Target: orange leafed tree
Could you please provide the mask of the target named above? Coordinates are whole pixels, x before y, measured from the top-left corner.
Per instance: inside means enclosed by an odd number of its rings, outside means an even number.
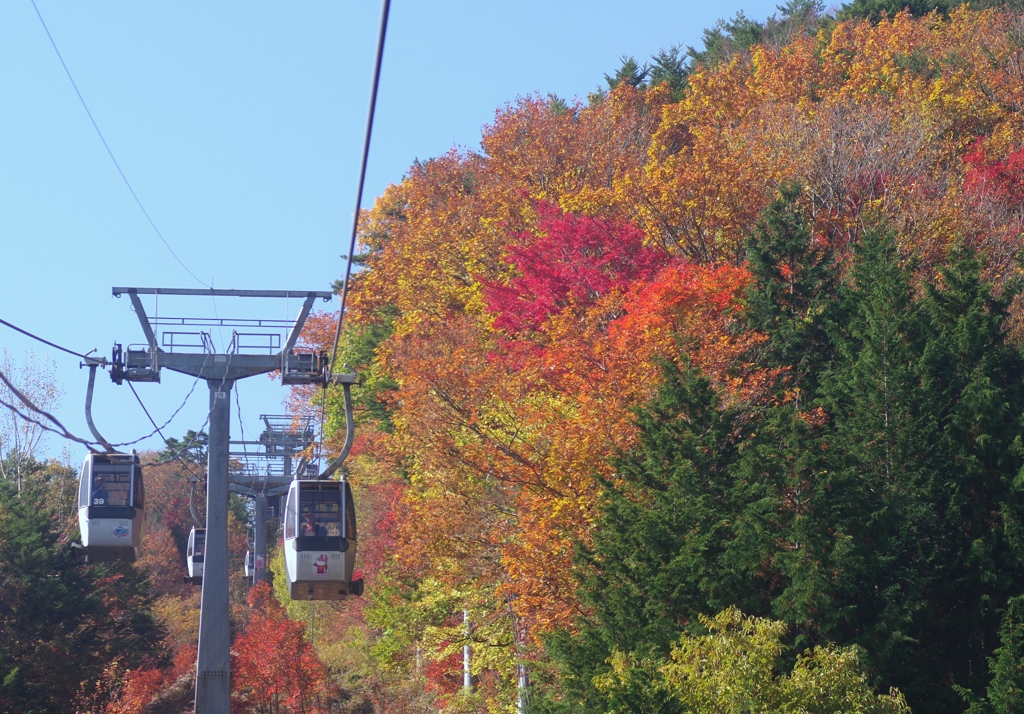
[[[252,612],[246,629],[237,636],[233,645],[233,709],[254,714],[275,714],[287,712],[310,714],[333,711],[338,692],[332,683],[328,671],[305,638],[305,625],[288,619],[283,609],[276,601],[268,583],[257,583],[250,591],[248,599]]]

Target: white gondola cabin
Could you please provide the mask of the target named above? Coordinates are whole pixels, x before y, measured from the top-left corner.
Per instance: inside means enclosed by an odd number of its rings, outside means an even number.
[[[244,566],[244,573],[246,578],[252,578],[255,572],[255,555],[251,550],[247,550],[245,555]]]
[[[139,556],[144,533],[144,493],[142,469],[137,455],[134,451],[129,454],[90,452],[85,458],[79,477],[79,522],[81,534],[81,545],[88,562],[107,562],[119,560],[134,562]]]
[[[205,528],[199,528],[193,527],[189,536],[186,553],[188,572],[188,577],[184,580],[193,584],[200,584],[202,581],[204,566],[205,554]]]
[[[363,595],[363,579],[352,580],[357,540],[355,511],[351,491],[346,481],[322,480],[293,480],[290,486],[284,514],[283,542],[285,567],[291,598],[297,600],[341,600],[350,595]]]

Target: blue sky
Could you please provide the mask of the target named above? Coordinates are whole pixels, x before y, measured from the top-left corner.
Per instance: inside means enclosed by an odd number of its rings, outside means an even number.
[[[0,318],[77,352],[109,356],[113,343],[141,343],[144,337],[127,298],[112,298],[112,286],[326,291],[344,273],[360,165],[381,10],[380,3],[311,1],[298,3],[228,0],[92,0],[10,0],[0,5],[0,231],[4,268],[0,288]],[[531,1],[505,3],[392,1],[363,207],[402,177],[411,164],[458,147],[472,151],[498,108],[530,94],[586,97],[630,55],[642,62],[671,45],[701,46],[702,31],[739,10],[759,21],[776,12],[777,0],[736,3]],[[87,374],[76,359],[0,326],[0,344],[17,364],[34,357],[53,361],[64,396],[55,414],[74,434],[90,438],[83,411]],[[100,374],[92,411],[99,431],[112,442],[132,441],[154,430],[127,385],[118,386]],[[282,414],[286,388],[263,376],[240,380],[231,438],[258,434],[261,414]],[[181,405],[194,380],[163,370],[162,383],[134,385],[155,420],[162,425]],[[242,300],[166,299],[159,306],[163,315],[246,317],[253,305]],[[179,436],[204,424],[209,391],[201,383],[164,435]],[[36,13],[37,6],[102,135],[146,212],[139,207],[87,115]],[[294,318],[297,301],[255,301],[260,316]],[[42,455],[58,457],[67,445],[72,462],[80,462],[83,448],[50,436]],[[156,436],[139,443],[139,449],[162,447]]]

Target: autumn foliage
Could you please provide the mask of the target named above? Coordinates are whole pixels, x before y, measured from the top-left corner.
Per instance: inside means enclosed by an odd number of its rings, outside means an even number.
[[[241,711],[257,713],[297,712],[314,713],[331,711],[332,704],[337,695],[327,671],[305,638],[305,624],[287,619],[281,605],[274,599],[270,586],[259,582],[249,592],[248,601],[252,610],[246,630],[235,638],[233,646],[234,696],[235,706]]]
[[[745,300],[751,281],[745,241],[782,186],[799,186],[795,208],[807,218],[815,246],[836,258],[831,270],[841,279],[867,224],[893,228],[901,254],[923,279],[933,277],[956,243],[972,245],[985,255],[985,273],[1000,285],[1015,275],[1024,206],[1024,51],[1019,41],[1024,19],[1008,10],[971,11],[965,5],[944,16],[901,13],[874,23],[864,20],[824,23],[818,31],[799,31],[689,70],[684,93],[674,95],[667,85],[622,82],[589,104],[525,96],[498,110],[477,151],[454,152],[414,165],[403,181],[390,187],[360,222],[367,267],[355,277],[342,345],[349,350],[373,328],[380,332],[358,367],[374,374],[372,398],[389,416],[363,422],[373,446],[355,468],[354,481],[397,483],[378,522],[387,524],[389,559],[374,551],[372,569],[384,587],[371,603],[377,624],[401,620],[414,630],[410,640],[387,639],[392,664],[427,657],[426,671],[456,667],[449,651],[422,645],[428,623],[438,627],[453,611],[431,611],[437,587],[459,595],[450,605],[492,628],[470,634],[490,643],[500,630],[510,657],[492,667],[513,682],[515,662],[543,656],[539,644],[547,632],[572,629],[588,612],[578,596],[577,554],[590,543],[602,484],[615,481],[612,460],[637,442],[635,411],[656,393],[664,360],[699,368],[730,409],[753,410],[800,398],[788,368],[765,360],[767,335],[744,325]],[[821,423],[821,412],[807,412],[807,423]]]

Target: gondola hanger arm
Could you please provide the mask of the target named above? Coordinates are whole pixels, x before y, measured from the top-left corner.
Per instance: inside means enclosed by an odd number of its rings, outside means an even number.
[[[87,353],[86,360],[82,365],[89,368],[89,375],[85,407],[85,411],[87,424],[92,434],[98,443],[103,446],[106,452],[114,454],[115,450],[111,445],[98,431],[94,423],[92,415],[92,402],[95,383],[96,371],[99,366],[107,364],[105,358],[98,358],[90,357]]]
[[[346,421],[346,439],[343,449],[318,478],[322,480],[330,478],[338,469],[347,457],[351,449],[354,439],[354,417],[351,393],[351,387],[356,379],[356,375],[348,374],[330,375],[331,383],[339,383],[343,386]]]

